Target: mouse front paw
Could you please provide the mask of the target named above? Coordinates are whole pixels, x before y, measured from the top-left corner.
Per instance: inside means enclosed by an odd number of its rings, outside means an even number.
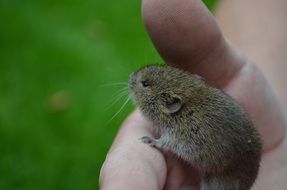
[[[144,136],[139,139],[142,141],[142,142],[151,146],[154,147],[156,146],[156,140],[153,138],[148,136]]]

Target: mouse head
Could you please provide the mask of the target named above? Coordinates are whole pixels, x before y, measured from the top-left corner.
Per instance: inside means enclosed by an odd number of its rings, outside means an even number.
[[[180,113],[185,111],[186,106],[189,102],[193,93],[190,91],[194,91],[201,82],[202,84],[202,79],[196,75],[192,75],[178,69],[169,66],[163,65],[150,65],[142,68],[136,72],[132,73],[130,77],[129,86],[130,90],[132,94],[133,98],[140,109],[144,114],[154,121],[161,119],[174,117]]]

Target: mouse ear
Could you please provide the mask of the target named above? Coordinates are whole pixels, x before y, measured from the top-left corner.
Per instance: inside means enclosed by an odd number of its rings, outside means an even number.
[[[172,114],[178,112],[182,107],[182,100],[179,96],[175,95],[168,97],[166,97],[165,102],[165,108],[163,109],[165,113]]]
[[[195,78],[199,80],[205,81],[204,77],[200,76],[201,75],[194,74]]]

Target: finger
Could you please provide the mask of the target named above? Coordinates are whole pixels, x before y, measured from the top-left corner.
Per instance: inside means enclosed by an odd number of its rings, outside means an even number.
[[[199,171],[194,168],[189,164],[179,159],[175,155],[171,154],[166,154],[166,156],[168,171],[167,178],[164,190],[186,189],[192,190],[196,190],[200,189],[201,178],[199,177],[201,176]]]
[[[168,63],[201,75],[210,83],[217,86],[222,86],[234,76],[236,72],[238,72],[246,60],[237,51],[231,50],[230,45],[223,37],[212,15],[200,0],[183,0],[179,1],[175,0],[143,0],[142,7],[143,20],[154,44],[164,60]]]
[[[257,127],[263,138],[265,150],[269,150],[275,147],[283,140],[284,128],[287,124],[286,115],[281,106],[281,104],[273,90],[260,71],[243,55],[224,38],[217,25],[214,18],[200,0],[143,0],[142,9],[143,19],[151,38],[160,54],[166,62],[193,73],[199,74],[205,77],[208,83],[221,88],[236,99],[248,112],[256,128]]]
[[[148,130],[150,123],[145,120],[137,110],[131,115],[123,125],[109,153],[108,154],[101,170],[100,181],[101,190],[134,190],[132,189],[144,190],[148,189],[153,190],[163,189],[166,176],[166,164],[163,155],[156,149],[152,148],[147,145],[142,143],[139,138],[146,135],[151,136],[151,132]]]
[[[277,89],[286,105],[287,108],[287,90],[286,85],[287,77],[286,73],[287,67],[286,61],[287,57],[286,51],[287,47],[287,35],[286,37],[287,28],[286,21],[287,13],[286,9],[287,5],[287,1],[283,0],[267,1],[256,0],[252,1],[244,0],[239,1],[221,1],[216,11],[216,15],[224,34],[228,36],[239,47],[256,62],[257,66],[262,69],[263,73],[267,76]],[[253,23],[257,23],[255,28]]]
[[[286,189],[287,183],[286,177],[287,167],[287,139],[285,138],[278,148],[272,152],[265,154],[262,158],[260,171],[253,190],[265,190],[269,189],[276,190],[281,190]]]

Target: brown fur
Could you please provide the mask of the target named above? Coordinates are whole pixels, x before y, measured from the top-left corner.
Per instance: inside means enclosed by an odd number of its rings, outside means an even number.
[[[199,169],[204,174],[202,189],[209,190],[249,190],[257,177],[262,148],[262,142],[256,130],[246,114],[239,104],[228,95],[220,90],[207,85],[201,77],[193,75],[172,67],[164,65],[150,65],[142,68],[138,71],[132,74],[129,82],[129,86],[135,101],[144,115],[155,124],[156,128],[161,137],[157,139],[150,137],[142,137],[142,141],[160,149],[164,149],[172,152],[181,158]]]

